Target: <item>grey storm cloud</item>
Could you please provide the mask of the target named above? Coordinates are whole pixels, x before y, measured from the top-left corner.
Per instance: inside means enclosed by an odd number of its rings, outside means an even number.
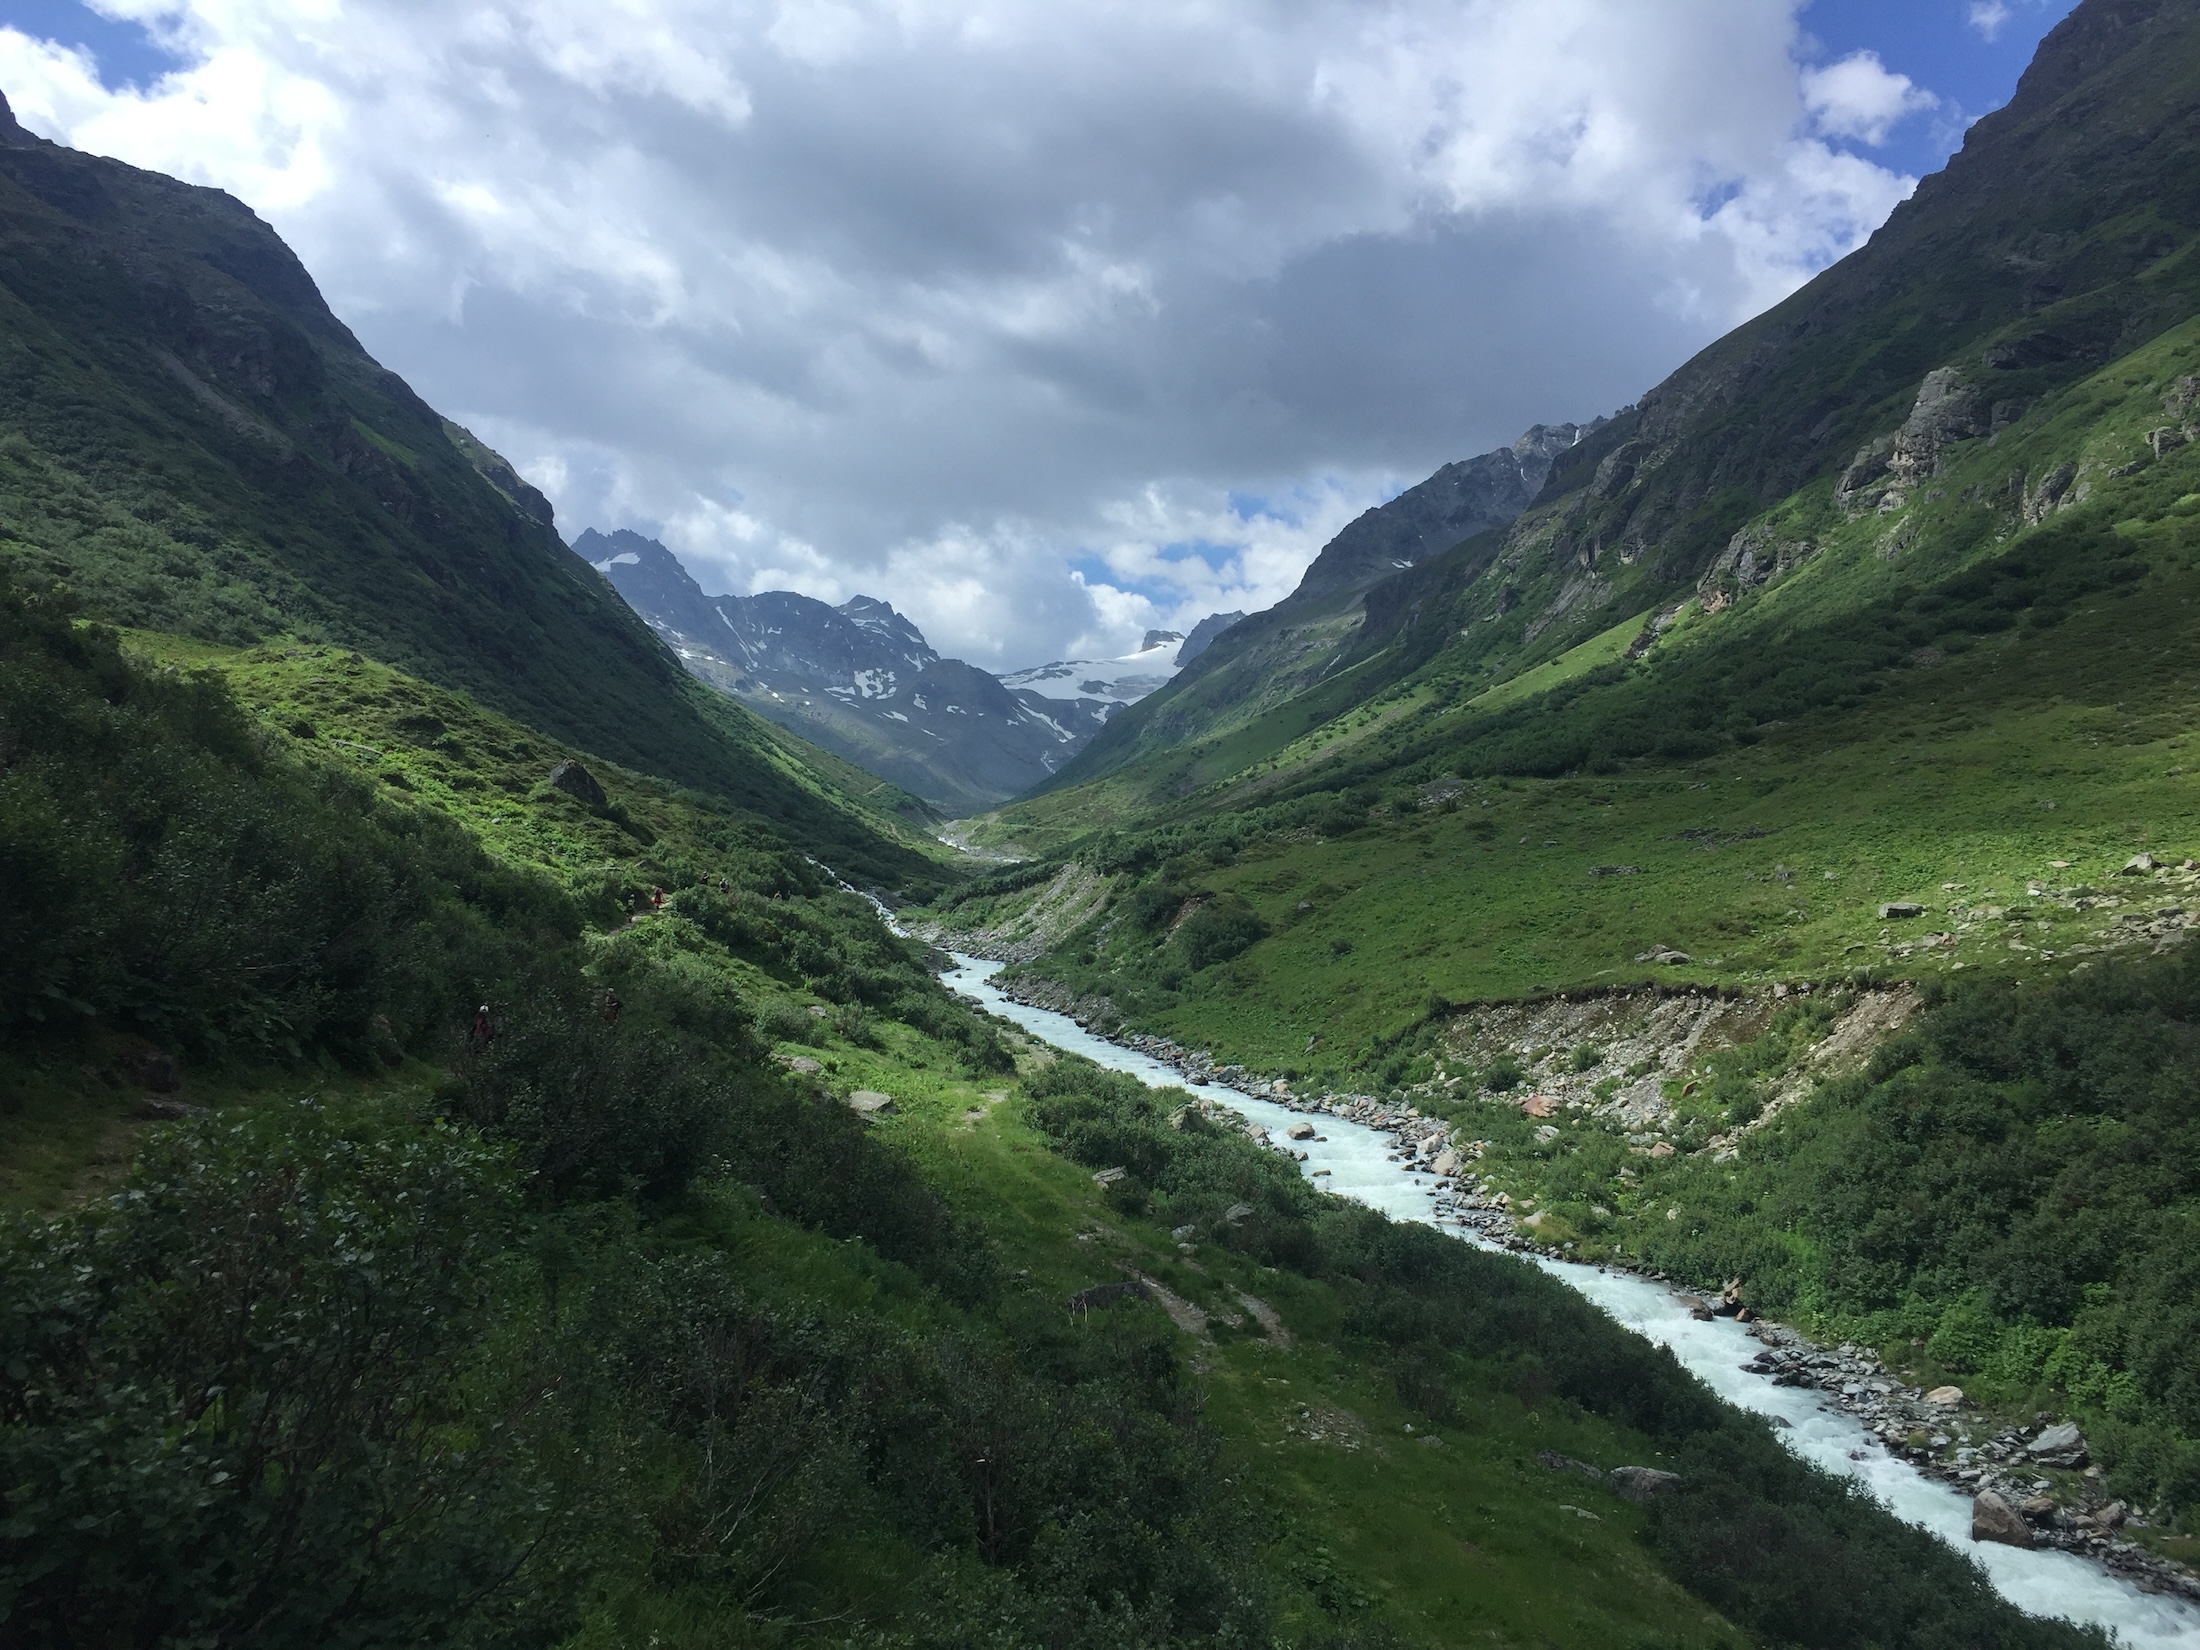
[[[1528,423],[1608,412],[1867,234],[1911,185],[1860,152],[1925,95],[1866,56],[1810,66],[1791,6],[1756,0],[1391,0],[1387,3],[707,3],[697,0],[353,0],[338,9],[273,0],[101,0],[101,9],[142,19],[180,65],[150,87],[108,89],[82,54],[0,29],[0,79],[24,121],[49,136],[235,191],[289,237],[364,342],[430,399],[498,445],[552,495],[568,532],[633,524],[665,538],[711,587],[885,596],[948,650],[997,667],[1123,647],[1141,628],[1274,601],[1346,519],[1444,462],[1506,442]]]

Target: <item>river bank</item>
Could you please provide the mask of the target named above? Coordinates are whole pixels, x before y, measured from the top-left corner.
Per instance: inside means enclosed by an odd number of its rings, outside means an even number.
[[[1078,1024],[1075,999],[1058,1006],[1036,982],[1015,982],[1012,996],[990,982],[999,965],[960,957],[948,981],[1043,1039],[1159,1085],[1188,1085],[1213,1109],[1234,1113],[1249,1134],[1292,1156],[1327,1188],[1401,1218],[1425,1221],[1464,1237],[1515,1251],[1560,1276],[1626,1324],[1671,1349],[1720,1396],[1769,1417],[1799,1454],[1862,1481],[1897,1513],[1972,1553],[2007,1597],[2026,1609],[2114,1626],[2129,1644],[2200,1645],[2200,1617],[2190,1574],[2156,1559],[2107,1526],[2022,1510],[2041,1480],[2018,1476],[2029,1440],[1996,1431],[1973,1442],[1961,1434],[1983,1428],[1984,1418],[1901,1385],[1864,1348],[1821,1348],[1787,1327],[1747,1320],[1661,1278],[1569,1260],[1563,1246],[1538,1242],[1502,1198],[1477,1189],[1472,1148],[1409,1103],[1367,1095],[1309,1097],[1161,1038],[1124,1034],[1088,1007],[1093,1024]],[[1981,1490],[2013,1498],[2028,1546],[1973,1542]],[[1973,1451],[1969,1459],[1940,1458],[1950,1449]],[[1435,1172],[1450,1152],[1450,1174]]]

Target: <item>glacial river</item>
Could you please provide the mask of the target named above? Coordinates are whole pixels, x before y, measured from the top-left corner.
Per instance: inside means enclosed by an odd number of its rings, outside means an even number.
[[[2153,1596],[2070,1554],[1970,1541],[1970,1499],[1909,1467],[1855,1420],[1808,1389],[1784,1388],[1741,1370],[1760,1348],[1733,1319],[1698,1322],[1669,1288],[1632,1274],[1526,1256],[1566,1282],[1628,1327],[1669,1348],[1689,1370],[1730,1403],[1789,1423],[1778,1436],[1804,1458],[1859,1480],[1889,1509],[1977,1559],[2001,1594],[2026,1611],[2112,1627],[2124,1645],[2200,1648],[2200,1610],[2170,1598]],[[1281,1137],[1290,1122],[1314,1121],[1324,1138],[1293,1143],[1308,1152],[1301,1169],[1332,1191],[1400,1219],[1432,1222],[1435,1181],[1391,1160],[1392,1137],[1334,1116],[1299,1113],[1270,1100],[1211,1085],[1205,1090]],[[1010,1001],[990,984],[1002,964],[959,955],[945,982],[1042,1040],[1157,1087],[1184,1087],[1182,1075],[1149,1057],[1094,1036],[1066,1016]]]

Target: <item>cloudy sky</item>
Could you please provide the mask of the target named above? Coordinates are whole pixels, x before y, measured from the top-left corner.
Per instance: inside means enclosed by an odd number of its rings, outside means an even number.
[[[1126,651],[1143,629],[1276,601],[1339,525],[1445,462],[1506,443],[1533,421],[1581,420],[1630,402],[1699,347],[1851,248],[2006,95],[2066,0],[90,0],[0,0],[0,88],[40,135],[233,191],[280,229],[370,351],[519,464],[555,501],[565,533],[630,525],[665,539],[710,589],[888,598],[944,649],[995,668]]]

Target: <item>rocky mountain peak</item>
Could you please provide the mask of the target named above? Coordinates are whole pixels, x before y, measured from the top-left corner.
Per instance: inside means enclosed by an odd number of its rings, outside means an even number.
[[[1484,531],[1508,525],[1533,503],[1556,459],[1605,422],[1600,419],[1590,424],[1536,424],[1507,446],[1445,465],[1429,478],[1357,518],[1322,549],[1290,601],[1344,595],[1364,589]]]
[[[18,123],[4,94],[0,92],[0,145],[23,147],[39,141]]]
[[[1175,657],[1175,663],[1180,669],[1202,653],[1224,631],[1247,616],[1242,610],[1223,614],[1212,614],[1201,620],[1184,640]]]

